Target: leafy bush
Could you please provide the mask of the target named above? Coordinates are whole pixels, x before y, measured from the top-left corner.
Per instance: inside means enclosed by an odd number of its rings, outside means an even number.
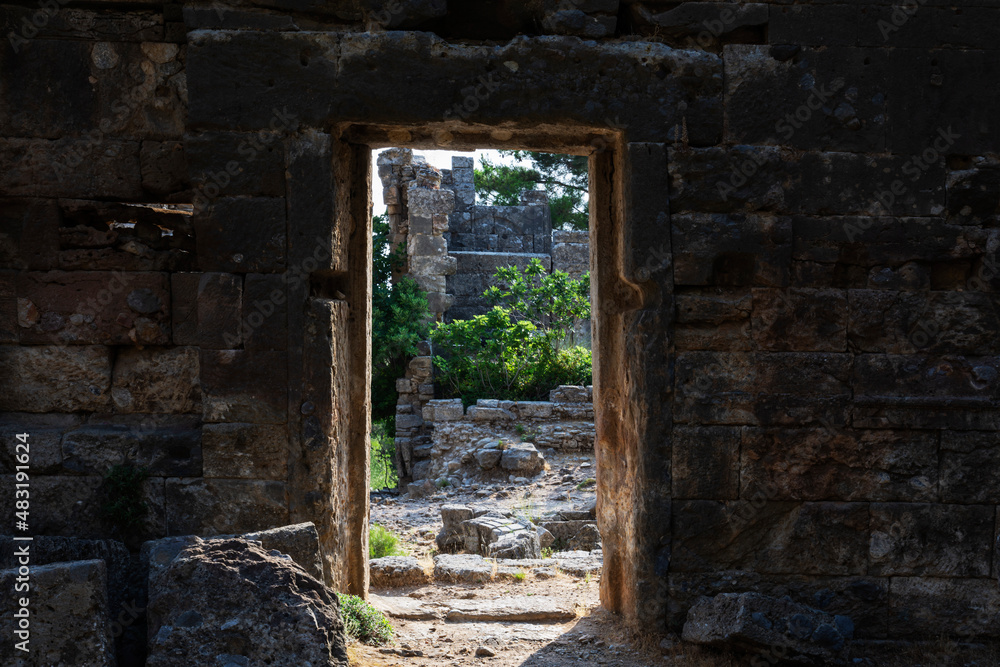
[[[381,525],[375,524],[371,526],[369,533],[369,555],[371,559],[380,558],[390,556],[402,556],[408,553],[399,545],[399,537]]]
[[[396,488],[398,484],[398,477],[394,460],[395,448],[394,444],[395,420],[393,416],[373,423],[370,440],[371,444],[371,462],[370,471],[371,489],[378,490],[389,488]]]
[[[589,276],[576,280],[561,272],[548,273],[536,258],[526,268],[506,267],[497,270],[495,278],[499,284],[490,288],[482,295],[494,306],[487,313],[470,319],[436,324],[430,336],[440,354],[435,356],[436,378],[444,393],[461,398],[467,406],[484,397],[512,400],[536,400],[546,398],[549,390],[561,384],[589,384],[592,380],[592,356],[589,348],[573,345],[574,324],[590,317]]]
[[[392,642],[394,637],[394,630],[385,615],[357,596],[348,594],[337,593],[340,604],[341,612],[347,634],[368,645],[381,646]]]

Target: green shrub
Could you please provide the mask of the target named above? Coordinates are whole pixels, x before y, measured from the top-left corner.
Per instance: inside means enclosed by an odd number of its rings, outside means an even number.
[[[407,555],[406,551],[399,545],[399,537],[391,531],[380,525],[375,524],[371,526],[369,533],[369,555],[371,559],[393,556]]]
[[[360,598],[354,595],[337,593],[340,604],[341,613],[347,634],[368,645],[381,646],[392,642],[394,637],[394,630],[385,615]]]
[[[101,507],[101,515],[111,526],[116,535],[134,535],[142,526],[149,509],[144,499],[143,483],[150,475],[145,467],[137,467],[130,464],[121,464],[111,467],[105,476],[102,485],[103,501]]]
[[[512,400],[535,400],[547,398],[548,391],[562,384],[588,384],[592,382],[592,357],[590,349],[572,344],[574,324],[590,317],[589,275],[575,281],[562,271],[549,274],[536,258],[526,268],[506,267],[498,269],[494,276],[501,285],[492,287],[482,295],[494,306],[487,313],[469,319],[435,324],[430,338],[441,353],[434,358],[437,380],[445,394],[461,398],[467,406],[485,397]]]
[[[394,460],[395,448],[394,443],[395,417],[373,422],[371,434],[370,474],[371,488],[377,490],[388,488],[396,488],[398,484],[398,477]]]

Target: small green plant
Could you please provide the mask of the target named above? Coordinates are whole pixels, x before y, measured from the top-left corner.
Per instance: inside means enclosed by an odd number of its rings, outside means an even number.
[[[143,497],[143,488],[145,480],[149,477],[148,469],[127,464],[120,464],[111,467],[105,476],[102,485],[104,500],[101,507],[101,515],[118,534],[125,535],[135,534],[141,527],[149,509]]]
[[[450,486],[450,481],[445,478],[441,478],[436,481],[436,485],[438,489],[443,489]]]
[[[591,583],[592,577],[592,573],[588,571],[585,575],[584,579],[584,583],[587,584]]]
[[[534,442],[534,441],[539,433],[536,429],[529,429],[522,424],[519,423],[515,425],[515,431],[523,442]]]
[[[523,583],[526,579],[526,573],[522,571],[518,572],[513,575],[514,580],[520,583]]]
[[[527,433],[527,429],[522,423],[517,423],[515,426],[515,430],[518,435],[523,438],[523,436]]]
[[[588,478],[583,481],[576,486],[576,490],[582,490],[592,488],[596,483],[596,479],[592,478]]]
[[[546,547],[541,549],[541,555],[543,559],[550,559],[554,553],[552,547]]]
[[[382,558],[382,557],[407,555],[407,553],[400,545],[399,537],[391,531],[380,525],[376,524],[371,526],[369,533],[369,555],[371,559]]]
[[[395,432],[395,416],[377,421],[372,424],[370,441],[371,445],[370,456],[370,478],[372,490],[390,489],[398,487],[398,478],[394,460],[395,456],[394,436]]]
[[[366,644],[376,646],[381,646],[391,643],[394,638],[394,630],[385,615],[360,598],[354,595],[337,593],[346,631],[349,635]]]

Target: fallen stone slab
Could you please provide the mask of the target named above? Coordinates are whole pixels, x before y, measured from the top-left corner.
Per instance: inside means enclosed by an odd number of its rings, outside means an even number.
[[[14,592],[18,569],[0,570],[0,590],[6,592],[0,598],[0,632],[4,638],[0,645],[0,664],[28,667],[113,667],[116,663],[107,596],[107,569],[105,561],[96,559],[34,566],[30,569],[30,591],[20,594]],[[29,599],[28,613],[30,622],[28,652],[17,650],[16,643],[25,639],[15,634],[19,621],[14,615],[20,611],[20,597]]]
[[[491,562],[485,561],[481,556],[464,554],[448,555],[437,555],[435,559],[434,576],[435,580],[459,583],[482,583],[491,581],[494,575],[495,565]]]
[[[531,477],[542,471],[545,466],[545,461],[535,446],[529,443],[512,443],[503,450],[500,462],[501,469],[520,474],[526,477]]]
[[[322,553],[317,529],[312,522],[305,522],[246,534],[242,536],[246,539],[260,541],[265,550],[275,550],[288,555],[311,575],[317,579],[323,582],[323,564]]]
[[[571,551],[569,552],[558,552],[553,555],[551,560],[555,561],[561,571],[569,575],[582,578],[590,574],[600,574],[603,567],[603,555],[599,552]]]
[[[193,535],[168,537],[144,542],[140,551],[140,559],[151,577],[170,564],[183,549],[210,540],[224,540],[238,537],[259,542],[266,551],[274,550],[287,555],[313,577],[323,581],[322,551],[319,542],[318,532],[313,523],[305,522],[297,524],[251,533],[240,536],[224,535],[202,538]]]
[[[848,644],[853,637],[854,625],[849,617],[832,615],[785,598],[780,599],[756,593],[725,593],[710,597],[699,598],[688,612],[681,636],[685,641],[736,650],[769,651],[783,659],[798,656],[818,659],[827,664],[841,664],[847,660]]]
[[[547,596],[512,596],[514,597],[484,600],[467,600],[451,601],[447,603],[448,610],[445,615],[446,620],[458,622],[564,622],[576,618],[576,612],[571,602]]]
[[[385,596],[370,594],[369,599],[370,604],[390,617],[406,620],[435,620],[443,617],[445,611],[441,606],[430,604],[420,600],[405,597]]]
[[[149,649],[146,667],[174,667],[181,664],[214,665],[269,665],[273,667],[299,667],[303,665],[347,667],[346,637],[337,599],[334,593],[288,557],[276,551],[267,551],[257,543],[241,538],[201,541],[184,549],[155,576],[149,578]]]
[[[394,588],[408,586],[421,585],[427,583],[430,579],[416,558],[411,556],[392,556],[376,559],[372,559],[369,563],[371,586],[378,588]]]

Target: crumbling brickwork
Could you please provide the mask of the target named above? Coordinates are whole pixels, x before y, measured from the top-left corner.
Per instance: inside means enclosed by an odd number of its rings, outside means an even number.
[[[33,433],[33,531],[54,534],[98,535],[100,471],[124,459],[148,466],[148,533],[232,532],[313,519],[327,553],[326,576],[343,589],[365,591],[371,146],[527,148],[590,154],[598,510],[604,541],[603,603],[644,628],[677,626],[698,593],[760,591],[854,617],[861,638],[1000,634],[996,556],[1000,409],[998,218],[1000,182],[995,8],[984,3],[922,4],[910,14],[885,4],[604,1],[465,3],[354,0],[292,5],[266,1],[207,5],[96,2],[39,16],[35,5],[4,6],[0,78],[0,365],[3,429]],[[6,489],[12,471],[6,437],[2,462]],[[11,494],[1,495],[0,515],[11,516]]]

